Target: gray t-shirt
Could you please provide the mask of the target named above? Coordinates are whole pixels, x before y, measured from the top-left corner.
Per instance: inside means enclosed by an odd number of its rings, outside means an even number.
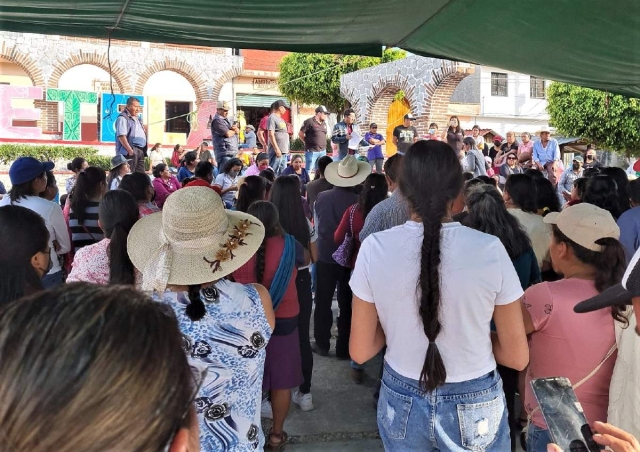
[[[267,124],[267,131],[274,131],[276,141],[279,148],[282,153],[289,153],[289,135],[287,129],[287,125],[284,119],[272,113],[269,117]],[[275,151],[274,147],[270,144],[268,149],[269,155],[274,155]]]

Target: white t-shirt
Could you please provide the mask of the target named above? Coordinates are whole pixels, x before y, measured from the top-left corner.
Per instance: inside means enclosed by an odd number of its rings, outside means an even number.
[[[545,261],[550,261],[549,248],[552,235],[551,225],[544,223],[542,216],[533,213],[525,212],[520,209],[514,208],[509,208],[508,212],[516,218],[517,218],[523,228],[531,240],[532,248],[538,262],[538,265],[541,269]]]
[[[122,178],[121,176],[117,176],[111,181],[110,190],[114,190],[118,189],[120,184],[122,180]]]
[[[490,336],[490,326],[495,306],[508,304],[519,300],[523,293],[517,274],[504,247],[498,238],[463,226],[459,223],[445,223],[442,228],[440,277],[441,281],[441,299],[439,312],[442,328],[436,342],[445,364],[448,383],[472,380],[496,369]],[[354,295],[367,302],[374,303],[385,335],[387,347],[385,361],[398,373],[408,378],[419,380],[428,345],[418,310],[419,294],[416,289],[419,277],[423,224],[409,221],[403,225],[371,235],[362,243],[350,283]]]
[[[314,243],[317,242],[318,234],[317,236],[317,231],[313,224],[307,219],[310,237],[310,243]],[[311,263],[307,265],[302,267],[298,267],[298,270],[307,269],[311,268]]]
[[[165,163],[164,157],[162,155],[160,151],[151,151],[149,155],[149,158],[151,162],[152,170],[156,166],[161,163]]]
[[[57,204],[40,197],[33,196],[29,196],[16,201],[13,205],[24,207],[29,209],[37,213],[44,219],[49,235],[49,245],[51,249],[50,256],[52,263],[52,268],[48,274],[54,274],[60,272],[62,269],[57,255],[68,253],[71,249],[71,240],[63,214],[61,207]],[[12,205],[10,197],[7,194],[0,202],[0,206]],[[55,239],[61,247],[56,254],[53,244]]]

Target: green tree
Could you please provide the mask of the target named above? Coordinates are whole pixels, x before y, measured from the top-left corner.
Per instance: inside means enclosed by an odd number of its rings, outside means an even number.
[[[629,156],[640,156],[640,100],[619,95],[614,95],[601,91],[558,82],[553,82],[547,90],[548,111],[552,125],[563,135],[582,137],[589,140],[606,149],[610,149]]]
[[[304,104],[323,104],[332,112],[340,112],[345,106],[345,99],[340,96],[340,75],[371,67],[379,64],[397,60],[406,57],[406,51],[395,49],[385,49],[381,57],[367,57],[348,55],[316,54],[292,53],[284,57],[280,63],[280,75],[278,81],[280,92],[292,101]]]

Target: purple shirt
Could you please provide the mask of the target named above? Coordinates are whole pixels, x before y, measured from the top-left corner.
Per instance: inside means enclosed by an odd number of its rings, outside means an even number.
[[[368,160],[380,159],[384,158],[381,145],[377,145],[369,147],[367,156]],[[367,143],[371,139],[379,140],[383,140],[385,138],[381,134],[366,132],[364,139]]]

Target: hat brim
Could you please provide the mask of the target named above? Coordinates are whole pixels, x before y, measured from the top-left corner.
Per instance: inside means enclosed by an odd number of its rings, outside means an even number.
[[[121,166],[126,163],[131,164],[129,163],[133,160],[129,159],[125,159],[124,161],[114,166],[111,166],[110,171]]]
[[[230,274],[246,263],[256,253],[262,242],[265,234],[263,225],[258,219],[248,214],[241,212],[225,210],[229,221],[229,225],[223,237],[225,241],[234,231],[234,227],[244,220],[250,220],[250,225],[247,236],[243,239],[245,244],[240,246],[233,251],[234,258],[221,262],[219,270],[213,271],[211,265],[204,260],[214,261],[216,253],[224,243],[213,241],[197,250],[182,249],[178,246],[169,247],[168,251],[171,255],[171,264],[167,285],[196,285],[212,282]],[[128,237],[128,254],[135,267],[142,272],[150,264],[150,260],[156,255],[161,246],[160,234],[163,226],[162,211],[144,217],[137,222],[131,230]]]
[[[574,308],[574,312],[579,313],[586,313],[612,306],[613,305],[620,305],[631,304],[633,294],[626,289],[619,283],[607,289],[601,293],[591,298],[578,303]]]
[[[358,169],[355,175],[348,178],[341,177],[338,173],[339,162],[333,162],[326,167],[324,173],[325,179],[333,185],[340,187],[352,187],[361,184],[371,172],[371,167],[369,163],[358,161]]]
[[[47,162],[42,162],[45,171],[51,171],[55,168],[55,164],[54,162],[46,161]]]

